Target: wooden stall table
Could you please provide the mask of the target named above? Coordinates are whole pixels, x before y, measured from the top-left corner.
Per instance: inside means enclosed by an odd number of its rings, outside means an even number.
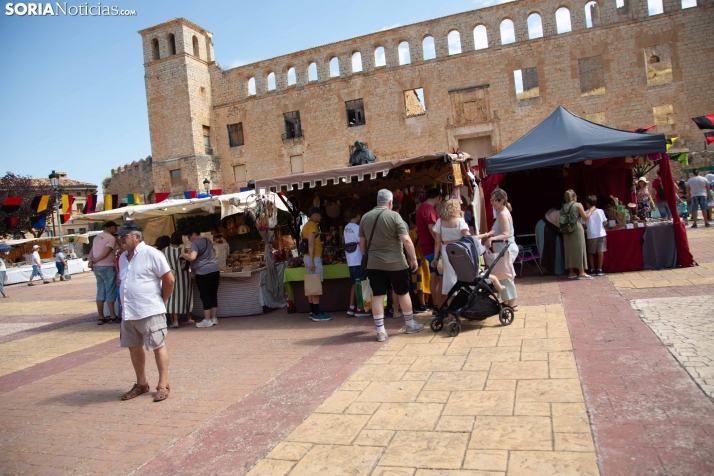
[[[260,284],[260,273],[265,267],[253,270],[237,272],[220,272],[220,281],[218,291],[218,302],[217,317],[224,317],[258,315],[263,314],[263,307],[259,302]],[[198,289],[194,278],[192,282],[193,290],[193,315],[202,318],[204,310]]]
[[[643,251],[643,238],[646,228],[644,227],[630,229],[607,230],[607,251],[604,255],[603,270],[607,273],[611,273],[631,271],[638,271],[644,269]]]
[[[323,293],[320,297],[320,310],[326,312],[331,312],[346,311],[349,306],[351,283],[348,266],[345,264],[334,264],[330,265],[323,265]],[[284,282],[285,288],[291,299],[295,304],[297,312],[306,313],[310,312],[308,301],[304,293],[304,276],[306,272],[306,268],[302,266],[297,268],[286,268],[284,274]]]

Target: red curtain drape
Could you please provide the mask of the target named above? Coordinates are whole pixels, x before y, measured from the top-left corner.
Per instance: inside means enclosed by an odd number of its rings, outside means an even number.
[[[482,231],[482,233],[491,229],[494,223],[493,212],[493,208],[490,202],[490,198],[492,193],[503,179],[506,175],[506,173],[500,173],[496,174],[488,175],[481,183],[483,189],[484,195],[486,214],[487,226],[487,230]]]
[[[651,160],[656,160],[659,155],[659,163],[660,177],[665,193],[667,202],[673,217],[673,223],[677,248],[677,255],[680,266],[687,267],[695,263],[689,248],[685,226],[682,222],[677,210],[677,197],[672,176],[668,154],[654,154],[647,157]]]

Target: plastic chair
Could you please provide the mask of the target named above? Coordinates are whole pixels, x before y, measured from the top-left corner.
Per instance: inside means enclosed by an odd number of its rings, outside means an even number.
[[[534,254],[531,248],[525,248],[521,245],[517,245],[519,252],[517,257],[515,261],[516,264],[520,263],[520,276],[522,276],[523,266],[524,262],[530,269],[530,261],[534,262],[543,277],[543,273],[539,263],[540,258],[539,254]]]

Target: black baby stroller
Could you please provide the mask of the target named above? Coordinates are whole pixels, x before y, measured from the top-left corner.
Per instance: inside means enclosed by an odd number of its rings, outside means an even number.
[[[514,309],[500,302],[498,295],[491,283],[487,278],[494,267],[503,256],[508,248],[506,241],[494,241],[494,243],[503,243],[503,247],[489,267],[480,274],[479,257],[479,251],[480,243],[475,242],[476,238],[471,236],[467,236],[462,238],[457,242],[446,245],[446,252],[457,278],[457,282],[448,293],[444,302],[438,311],[438,315],[431,320],[430,327],[436,333],[444,327],[444,320],[452,315],[454,319],[447,324],[447,332],[449,336],[454,337],[458,335],[461,329],[461,319],[476,320],[482,320],[498,314],[500,323],[505,326],[510,325],[514,319]],[[453,300],[449,301],[453,295]]]

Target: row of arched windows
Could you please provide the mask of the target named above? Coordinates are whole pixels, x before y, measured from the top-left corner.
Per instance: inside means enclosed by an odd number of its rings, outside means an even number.
[[[169,56],[175,55],[177,53],[176,40],[175,35],[170,33],[166,36],[166,40],[168,45]],[[158,38],[154,38],[151,40],[152,50],[152,59],[157,60],[161,59],[161,52],[160,43]],[[192,44],[193,56],[200,57],[200,53],[198,37],[194,35],[192,38]]]
[[[570,9],[561,6],[555,13],[556,34],[566,33],[572,31],[572,27]],[[528,39],[535,39],[544,37],[543,24],[541,15],[537,13],[531,13],[527,19]],[[516,39],[514,22],[507,17],[500,24],[500,45],[515,43]],[[486,25],[480,24],[473,29],[474,45],[475,50],[489,48],[489,42]],[[591,0],[584,7],[586,28],[592,28],[595,23],[599,22],[598,2]],[[448,33],[448,55],[460,54],[463,50],[459,31],[455,29]],[[433,36],[426,36],[422,41],[423,60],[430,60],[436,58],[435,42]],[[397,52],[398,64],[402,65],[411,64],[410,46],[407,41],[403,41],[398,44]],[[374,64],[375,68],[385,67],[387,63],[384,46],[377,46],[374,50]],[[351,70],[353,74],[363,70],[361,52],[357,51],[352,54],[351,61]],[[340,65],[339,60],[336,56],[329,59],[329,78],[340,77]],[[663,0],[648,0],[649,11],[650,15],[661,13]],[[318,81],[316,62],[311,62],[308,67],[308,82]],[[288,86],[294,86],[297,82],[295,67],[290,67],[287,74]],[[276,90],[275,72],[270,72],[267,77],[268,91]],[[248,81],[248,89],[249,95],[256,95],[255,78],[251,77]],[[689,8],[697,5],[697,0],[682,0],[682,8]],[[616,0],[618,8],[623,0]]]

